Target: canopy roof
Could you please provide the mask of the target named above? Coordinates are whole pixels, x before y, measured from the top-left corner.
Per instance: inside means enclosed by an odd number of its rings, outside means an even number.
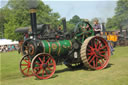
[[[7,39],[0,39],[0,45],[7,45],[18,44],[18,41],[14,41]]]

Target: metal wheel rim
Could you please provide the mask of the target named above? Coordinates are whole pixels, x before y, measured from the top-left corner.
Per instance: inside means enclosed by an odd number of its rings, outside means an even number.
[[[84,64],[86,66],[91,69],[98,70],[105,68],[108,64],[109,61],[110,51],[108,44],[106,41],[106,39],[105,41],[102,37],[94,36],[92,37],[91,37],[84,41],[84,42],[81,49],[81,57]],[[100,42],[97,41],[97,43],[95,42],[91,42],[94,40],[92,39],[96,39],[99,40]],[[90,44],[93,43],[93,46]],[[99,45],[97,44],[99,43]],[[101,47],[102,46],[104,47]],[[101,57],[102,56],[104,57]]]
[[[20,61],[20,69],[21,73],[25,76],[33,76],[33,74],[31,70],[31,61],[28,55],[25,55],[25,57],[24,55]],[[26,67],[24,69],[21,67]],[[24,59],[27,58],[26,60]],[[25,63],[27,64],[22,64]],[[26,71],[27,69],[27,73]],[[28,59],[28,60],[27,61],[27,59]],[[23,63],[23,61],[24,61],[24,62]]]
[[[41,53],[37,55],[33,58],[31,65],[32,67],[32,71],[35,76],[40,79],[47,79],[51,77],[55,72],[56,68],[56,64],[54,59],[53,59],[51,55],[43,53]],[[49,58],[47,60],[46,62],[46,57],[48,57],[49,55]],[[46,65],[46,64],[49,66],[44,67],[42,67]],[[53,61],[52,62],[52,63],[49,62]],[[36,64],[37,66],[38,67],[35,66]],[[53,67],[52,69],[50,68]],[[42,56],[44,57],[41,57]]]

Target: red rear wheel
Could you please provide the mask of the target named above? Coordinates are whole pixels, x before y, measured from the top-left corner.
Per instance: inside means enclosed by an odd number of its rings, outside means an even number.
[[[82,46],[81,51],[81,57],[84,64],[86,66],[91,69],[93,69],[97,70],[105,68],[108,64],[110,53],[110,49],[106,40],[101,37],[95,36],[93,37],[91,37],[85,40]]]
[[[32,76],[33,75],[31,69],[31,61],[28,55],[24,55],[26,56],[23,56],[20,62],[20,69],[21,73],[25,76]]]
[[[56,68],[56,64],[54,59],[53,59],[51,55],[42,53],[41,53],[37,55],[33,58],[32,62],[31,66],[32,64],[32,71],[35,76],[40,79],[47,79],[51,77],[55,72]]]

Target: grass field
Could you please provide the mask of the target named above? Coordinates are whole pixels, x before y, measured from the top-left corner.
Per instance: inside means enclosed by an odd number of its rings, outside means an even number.
[[[128,85],[128,47],[117,47],[116,46],[115,51],[113,56],[111,56],[110,61],[108,67],[102,70],[93,71],[87,70],[86,70],[82,68],[78,70],[71,70],[66,67],[67,66],[61,65],[57,66],[56,72],[53,77],[47,80],[40,80],[33,76],[34,77],[23,77],[19,70],[19,62],[21,58],[21,54],[20,56],[15,50],[15,52],[1,53],[0,56],[1,65],[0,66],[0,79],[1,85]]]

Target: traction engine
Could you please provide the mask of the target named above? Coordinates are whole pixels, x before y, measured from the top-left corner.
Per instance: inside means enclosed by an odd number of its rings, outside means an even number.
[[[86,67],[89,69],[95,70],[99,70],[105,68],[108,64],[109,59],[110,55],[111,55],[109,46],[106,40],[103,38],[99,36],[94,36],[94,32],[92,27],[88,22],[82,21],[78,23],[73,31],[73,32],[68,33],[66,30],[66,21],[67,20],[63,19],[63,27],[64,31],[62,31],[55,29],[51,29],[49,25],[45,24],[39,25],[36,24],[36,10],[35,8],[31,8],[30,10],[31,22],[31,34],[29,34],[30,37],[24,40],[22,47],[22,52],[24,56],[22,58],[20,62],[20,70],[22,74],[26,76],[30,76],[35,75],[37,78],[42,79],[47,79],[51,77],[55,72],[56,68],[56,65],[60,63],[64,63],[67,67],[73,69],[82,67]],[[16,32],[23,32],[23,30],[28,30],[29,28],[30,27],[26,27],[22,29],[22,28],[16,30]]]

